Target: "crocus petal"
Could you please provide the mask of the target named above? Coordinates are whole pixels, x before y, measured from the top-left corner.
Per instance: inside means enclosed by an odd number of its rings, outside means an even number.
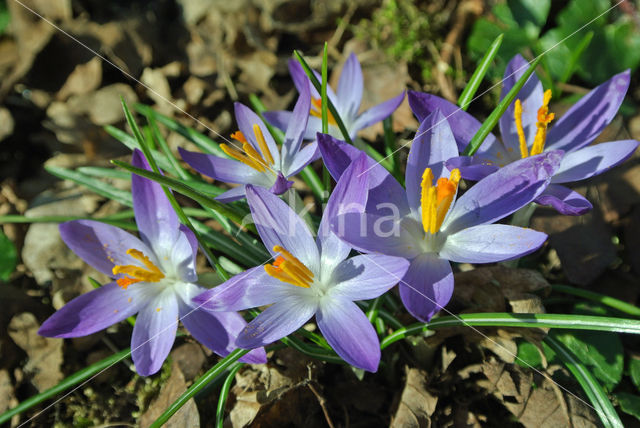
[[[112,325],[136,313],[146,304],[149,299],[143,287],[132,285],[125,290],[119,287],[114,281],[73,299],[56,312],[43,323],[38,332],[41,336],[63,338],[84,336],[94,333]]]
[[[125,252],[132,249],[139,250],[156,262],[153,251],[137,237],[117,227],[92,220],[76,220],[63,223],[59,226],[61,238],[72,251],[87,263],[99,271],[113,278],[112,270],[115,265],[126,265],[139,263]]]
[[[462,152],[480,127],[481,123],[471,115],[457,106],[442,98],[430,94],[413,91],[409,91],[408,98],[412,110],[420,122],[421,122],[430,114],[438,108],[448,121],[457,143],[459,152]],[[494,135],[490,133],[481,146],[481,151],[497,143],[500,145]]]
[[[193,152],[178,148],[179,153],[183,160],[194,169],[204,175],[226,183],[238,183],[243,184],[255,182],[256,177],[263,174],[258,171],[241,162],[235,160],[222,158],[212,155]]]
[[[358,306],[351,301],[344,299],[334,298],[336,299],[325,299],[320,305],[316,317],[318,326],[326,340],[340,357],[348,363],[356,367],[372,372],[377,371],[381,353],[379,341],[376,332],[366,316]]]
[[[288,63],[288,67],[293,81],[299,93],[304,86],[304,81],[308,82],[312,97],[318,99],[322,98],[319,93],[311,83],[307,75],[298,60],[290,59]],[[336,95],[329,85],[327,85],[327,96],[332,103],[337,107],[337,97]],[[313,70],[315,76],[320,83],[322,81],[322,77],[317,71]]]
[[[363,88],[363,78],[360,64],[355,54],[351,52],[343,67],[340,76],[337,90],[338,106],[339,111],[347,117],[356,117],[361,104]]]
[[[360,114],[349,128],[350,137],[354,138],[357,132],[374,124],[381,121],[389,116],[399,107],[403,100],[405,95],[404,90],[402,93],[367,110]]]
[[[179,222],[176,214],[161,186],[152,180],[133,174],[132,179],[132,191],[133,205],[136,221],[142,240],[154,249],[156,253],[169,251],[177,236]],[[133,153],[132,165],[141,169],[152,170],[141,151],[136,149]]]
[[[565,183],[585,179],[602,173],[629,158],[634,152],[638,146],[638,141],[632,140],[623,140],[621,141],[608,142],[586,147],[565,154],[558,170],[552,179],[552,183]]]
[[[366,154],[362,153],[346,170],[338,182],[328,201],[324,211],[318,231],[317,242],[321,249],[321,264],[323,271],[330,272],[334,267],[348,256],[351,249],[350,245],[338,238],[330,229],[330,222],[340,214],[351,212],[363,213],[367,202],[368,175],[365,171],[367,164]]]
[[[257,124],[260,128],[265,139],[268,149],[274,160],[274,169],[279,170],[281,165],[280,160],[280,153],[276,144],[273,138],[260,117],[256,114],[248,107],[238,102],[234,103],[235,116],[239,129],[247,140],[262,156],[266,160],[267,156],[261,149],[258,144],[253,128],[253,124]]]
[[[282,146],[283,155],[282,170],[287,172],[290,168],[299,150],[306,129],[310,111],[311,101],[309,86],[311,84],[307,83],[302,86],[299,97],[294,107],[293,113],[288,125]]]
[[[560,163],[563,154],[559,150],[521,159],[502,168],[478,182],[462,195],[457,201],[444,222],[441,230],[448,234],[452,234],[467,227],[494,222],[512,213],[532,201],[544,190]]]
[[[544,233],[524,228],[509,225],[497,224],[483,225],[467,228],[447,237],[445,244],[439,253],[440,257],[459,263],[489,263],[518,258],[535,251],[543,244],[547,237]]]
[[[522,105],[522,124],[526,140],[529,145],[533,142],[537,129],[537,111],[541,107],[543,100],[543,86],[534,72],[529,78],[518,94],[516,98],[520,100]],[[503,84],[500,99],[502,100],[513,87],[523,74],[527,71],[529,64],[519,53],[509,62],[505,70]],[[519,140],[516,129],[514,111],[515,99],[509,106],[500,119],[499,124],[502,137],[507,146],[517,148],[519,147]]]
[[[453,292],[454,279],[450,264],[447,260],[440,258],[433,253],[423,253],[411,261],[409,268],[399,285],[399,292],[404,305],[411,315],[423,322],[428,322],[434,314],[441,310],[449,301]]]
[[[257,266],[239,274],[233,277],[216,287],[209,289],[194,297],[192,301],[203,308],[212,311],[235,311],[272,304],[284,296],[287,289],[290,285],[268,275],[263,266]]]
[[[214,199],[220,202],[227,203],[242,199],[246,197],[246,188],[245,184],[240,186],[236,187],[224,192],[216,197]]]
[[[274,246],[281,246],[298,258],[301,262],[314,272],[319,272],[319,251],[312,234],[303,220],[283,201],[276,196],[262,188],[247,185],[247,199],[252,213],[252,217],[262,241],[271,254],[275,255]]]
[[[365,252],[375,252],[388,255],[407,258],[412,258],[421,252],[418,243],[419,237],[424,236],[421,227],[413,224],[411,218],[401,222],[396,216],[379,216],[371,214],[353,213],[347,213],[334,218],[331,223],[331,229],[338,236],[347,242],[355,249]]]
[[[148,376],[158,372],[169,353],[174,342],[178,323],[178,304],[177,297],[171,290],[167,290],[152,301],[143,309],[139,313],[133,331],[131,344],[132,358],[138,373],[143,376]]]
[[[235,342],[237,336],[247,324],[245,320],[237,312],[208,312],[202,309],[197,309],[182,302],[180,309],[180,317],[182,322],[192,336],[199,342],[206,346],[220,356],[225,356],[235,349],[236,349]],[[256,348],[242,358],[241,361],[249,363],[266,363],[266,353],[264,348]]]
[[[476,155],[474,156],[460,156],[451,158],[445,162],[447,169],[452,170],[456,168],[460,170],[461,177],[467,180],[478,181],[499,169],[498,164],[492,160],[485,157]]]
[[[336,284],[331,290],[331,295],[341,297],[352,301],[373,299],[383,294],[399,282],[405,274],[409,266],[409,262],[403,258],[374,254],[367,254],[353,257],[343,261],[334,269],[331,281]]]
[[[418,213],[420,206],[422,176],[426,168],[431,168],[435,180],[444,176],[449,177],[449,171],[444,167],[444,162],[453,157],[458,156],[457,146],[449,124],[438,109],[424,119],[417,130],[416,135],[412,143],[407,162],[405,180],[407,197],[410,208]]]
[[[550,205],[559,212],[564,215],[573,215],[575,216],[584,214],[594,208],[588,200],[578,193],[564,186],[557,184],[550,184],[544,191],[543,193],[536,198],[535,202],[541,205]]]
[[[285,192],[293,185],[293,181],[289,181],[280,171],[278,174],[274,183],[271,187],[270,190],[273,194],[280,195]]]
[[[285,176],[290,177],[297,175],[300,171],[310,163],[320,158],[321,155],[316,141],[315,141],[308,144],[296,153],[288,169],[283,169]]]
[[[197,281],[196,264],[196,260],[197,246],[194,253],[194,241],[196,246],[198,242],[190,229],[183,227],[173,245],[167,258],[158,256],[158,260],[163,271],[169,276],[174,276],[186,282],[193,282]]]
[[[567,152],[583,147],[591,143],[614,118],[623,100],[628,88],[630,80],[630,71],[628,70],[616,75],[592,90],[571,107],[548,131],[546,148],[554,150],[563,150]]]
[[[367,155],[367,172],[369,176],[369,193],[366,211],[378,215],[385,215],[391,210],[401,216],[409,212],[409,208],[405,190],[389,172],[381,165]],[[318,133],[317,138],[318,143],[325,165],[334,179],[338,181],[348,166],[361,155],[362,151],[329,135]]]
[[[307,301],[296,296],[290,296],[270,306],[246,326],[236,340],[236,346],[246,349],[252,349],[269,344],[286,336],[295,331],[310,319],[316,311],[316,305],[308,303]]]

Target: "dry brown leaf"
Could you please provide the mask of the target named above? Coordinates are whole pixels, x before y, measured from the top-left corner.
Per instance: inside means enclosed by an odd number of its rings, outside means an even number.
[[[11,408],[16,406],[18,403],[15,396],[13,384],[10,376],[7,370],[0,370],[0,414]]]
[[[13,341],[28,354],[28,361],[24,368],[25,372],[32,376],[32,382],[37,389],[41,392],[49,388],[54,386],[64,377],[60,369],[63,359],[62,349],[63,341],[59,339],[46,338],[38,335],[37,332],[40,326],[33,314],[25,312],[17,315],[12,318],[9,324],[8,332]]]
[[[478,384],[501,401],[508,410],[527,428],[551,428],[561,426],[570,426],[584,428],[594,428],[598,426],[597,417],[594,411],[582,401],[571,395],[566,393],[545,377],[535,376],[530,372],[526,372],[517,366],[505,364],[494,360],[490,360],[482,363],[482,372],[489,381],[479,381]]]
[[[171,374],[169,378],[162,387],[158,396],[141,417],[139,422],[141,427],[148,427],[183,393],[186,391],[187,387],[184,377],[177,362],[173,361],[171,369]],[[200,427],[200,419],[197,407],[193,398],[191,398],[168,420],[164,426],[169,428],[196,427]]]
[[[188,342],[178,347],[171,351],[170,356],[178,365],[186,380],[189,381],[195,378],[206,361],[206,357],[200,345],[196,343]]]
[[[82,95],[95,90],[99,87],[102,81],[102,59],[95,57],[85,63],[77,65],[57,94],[57,100],[64,100],[73,95]]]
[[[11,113],[8,109],[4,107],[0,107],[0,141],[9,136],[13,133],[14,127],[14,121],[12,117]]]
[[[429,428],[431,425],[431,417],[435,411],[438,400],[438,398],[427,391],[426,386],[427,377],[426,372],[418,369],[407,367],[405,384],[396,413],[392,419],[390,426],[394,428],[408,427],[409,428]]]

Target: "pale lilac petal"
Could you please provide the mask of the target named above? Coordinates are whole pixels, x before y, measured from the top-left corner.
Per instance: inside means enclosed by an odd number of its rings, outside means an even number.
[[[618,141],[603,143],[582,148],[565,154],[558,170],[552,179],[552,183],[564,183],[576,181],[584,179],[600,174],[617,165],[630,157],[634,152],[638,146],[638,141],[631,140]]]
[[[367,155],[367,170],[369,177],[369,193],[366,211],[378,215],[386,215],[397,213],[399,218],[409,212],[409,208],[405,190],[391,174],[381,165]],[[343,173],[350,164],[359,157],[362,151],[327,134],[317,134],[317,140],[325,165],[334,179],[338,181]]]
[[[447,169],[452,170],[456,168],[460,169],[461,177],[467,180],[478,181],[498,170],[499,168],[498,164],[492,159],[482,156],[474,155],[476,156],[464,156],[454,157],[445,162]]]
[[[279,280],[268,275],[263,266],[257,266],[235,276],[226,281],[222,284],[207,290],[196,296],[192,300],[194,303],[203,308],[212,311],[237,311],[272,304],[284,296],[288,288],[294,286],[284,283]]]
[[[411,261],[409,268],[399,285],[400,296],[405,307],[414,317],[423,322],[427,322],[448,303],[453,293],[454,279],[449,261],[439,258],[435,253],[423,253]]]
[[[408,98],[412,110],[420,122],[438,108],[448,121],[457,143],[459,152],[463,152],[465,148],[482,124],[471,115],[457,106],[442,98],[430,94],[413,91],[409,91]],[[490,133],[481,146],[480,150],[485,150],[495,144],[501,145],[493,134]]]
[[[179,227],[179,229],[186,237],[190,245],[192,257],[195,258],[197,254],[199,248],[199,244],[195,235],[188,227],[182,224]]]
[[[309,84],[303,85],[297,102],[294,107],[293,113],[288,125],[282,146],[283,155],[282,168],[283,171],[289,171],[296,156],[299,151],[305,131],[307,127],[311,103]]]
[[[196,309],[182,302],[180,314],[182,322],[192,336],[198,341],[219,355],[224,357],[236,348],[235,343],[237,336],[248,323],[237,312],[208,312],[202,309]],[[243,357],[240,361],[244,362],[257,364],[266,363],[266,353],[264,348],[257,348]]]
[[[352,301],[373,299],[383,294],[398,283],[404,276],[409,266],[409,262],[404,258],[375,254],[362,254],[343,261],[333,271],[331,282],[336,284],[331,290],[331,295],[341,297]]]
[[[592,90],[571,107],[548,131],[546,147],[552,150],[563,150],[567,152],[583,147],[591,143],[614,118],[623,100],[628,88],[630,80],[630,71],[627,70],[616,75]]]
[[[303,82],[308,82],[312,98],[319,99],[321,98],[320,94],[311,83],[304,70],[298,61],[292,58],[288,63],[289,70],[298,92],[301,92],[303,86]],[[327,96],[332,103],[337,108],[338,103],[337,100],[337,96],[329,85],[327,85]],[[322,82],[322,76],[317,71],[313,70],[314,75],[319,82]]]
[[[411,259],[421,252],[418,242],[421,237],[425,237],[420,225],[413,220],[406,217],[403,222],[392,216],[384,217],[371,214],[349,213],[335,217],[331,223],[331,229],[338,236],[347,242],[355,249],[365,252],[372,252]]]
[[[267,111],[262,113],[262,115],[267,122],[271,125],[283,131],[287,130],[291,121],[292,113],[291,111],[277,110],[279,111]]]
[[[280,195],[287,191],[293,184],[293,181],[288,180],[280,171],[278,174],[274,183],[269,189],[272,193],[276,195]]]
[[[228,203],[245,198],[246,196],[246,185],[240,185],[224,192],[213,199],[223,203]]]
[[[405,180],[407,197],[409,205],[414,212],[418,212],[420,208],[421,183],[423,174],[426,168],[430,168],[436,180],[444,176],[449,177],[449,171],[444,167],[444,162],[458,155],[455,139],[447,121],[437,108],[435,111],[424,119],[417,130],[416,135],[412,143],[407,162]]]
[[[134,328],[131,342],[132,358],[137,372],[143,376],[148,376],[158,372],[170,351],[174,342],[177,329],[179,312],[177,296],[171,290],[167,290],[152,301],[143,309],[139,313]]]
[[[320,262],[318,247],[307,225],[286,203],[276,196],[262,188],[247,185],[247,199],[252,213],[252,217],[260,236],[268,251],[273,255],[278,254],[273,250],[274,246],[281,246],[291,253],[313,272],[319,272]]]
[[[132,285],[125,290],[112,282],[75,298],[56,312],[43,323],[38,332],[40,336],[62,338],[77,337],[91,334],[108,327],[138,312],[147,302],[148,298],[143,287]]]
[[[321,155],[316,141],[315,141],[308,144],[296,153],[288,169],[284,169],[284,173],[287,177],[291,177],[296,175],[304,168],[309,164],[314,161],[320,158]]]
[[[173,244],[177,236],[179,223],[178,218],[160,184],[146,178],[132,174],[132,194],[136,223],[143,241],[157,252],[165,250]],[[142,152],[136,149],[133,153],[132,160],[132,165],[141,169],[152,170]]]
[[[390,99],[370,108],[359,115],[350,127],[349,132],[351,137],[354,138],[357,132],[374,124],[383,120],[388,117],[399,107],[403,100],[405,95],[404,90],[402,93]]]
[[[532,144],[537,130],[537,111],[541,107],[543,99],[543,87],[535,72],[528,78],[526,82],[515,98],[520,100],[522,105],[522,124],[526,140],[528,144]],[[529,64],[519,53],[509,62],[505,70],[503,84],[500,99],[503,99],[529,67]],[[519,140],[515,124],[514,111],[515,99],[501,117],[499,123],[502,139],[507,146],[519,148]]]
[[[449,234],[451,234],[468,227],[494,222],[514,212],[534,200],[545,189],[560,163],[563,154],[559,150],[525,158],[512,163],[502,168],[478,182],[463,194],[457,201],[442,225],[442,230]]]
[[[546,240],[547,234],[530,229],[508,225],[498,224],[491,224],[467,228],[447,237],[445,244],[439,253],[440,257],[452,261],[462,263],[489,263],[518,258],[537,250]]]
[[[321,251],[321,264],[323,271],[330,272],[334,267],[348,256],[351,250],[351,246],[336,236],[330,229],[330,222],[339,215],[350,212],[363,213],[367,202],[368,174],[365,170],[367,166],[366,154],[362,153],[346,170],[338,182],[331,195],[324,210],[318,232],[317,241]]]
[[[130,249],[137,249],[155,261],[154,253],[148,246],[135,236],[117,227],[92,220],[75,220],[60,224],[59,229],[61,237],[65,244],[84,261],[99,271],[113,278],[112,270],[115,265],[126,265],[139,263],[125,252]]]
[[[594,208],[588,200],[578,193],[564,186],[557,184],[550,184],[545,190],[545,191],[536,198],[535,202],[541,205],[550,205],[559,212],[564,215],[573,215],[575,216],[584,214]]]
[[[262,173],[241,162],[235,160],[222,158],[212,155],[193,152],[178,148],[181,157],[187,164],[200,173],[216,180],[228,183],[237,183],[242,184],[253,183]]]
[[[192,231],[182,225],[181,232],[165,257],[157,253],[159,263],[162,270],[169,276],[174,276],[186,282],[193,282],[197,281],[196,264],[196,260],[197,246],[194,253],[194,242],[197,245],[197,241]]]
[[[340,113],[346,117],[356,117],[361,104],[363,89],[363,78],[360,64],[355,54],[351,52],[342,69],[339,80],[337,92],[338,103],[337,107]]]
[[[236,340],[236,346],[246,349],[251,349],[267,345],[284,337],[295,331],[302,326],[313,316],[317,309],[315,305],[311,304],[297,296],[290,296],[269,307],[248,324],[243,330]]]
[[[379,341],[376,332],[364,313],[356,304],[348,299],[325,299],[320,306],[316,317],[318,325],[323,335],[329,344],[342,359],[353,366],[372,372],[377,371],[381,353]]]
[[[249,143],[260,153],[265,160],[267,159],[267,155],[263,153],[257,142],[257,139],[252,126],[256,123],[260,128],[264,137],[269,150],[274,160],[275,168],[278,169],[280,165],[280,153],[274,140],[261,118],[248,107],[238,102],[234,103],[235,116],[239,128]]]

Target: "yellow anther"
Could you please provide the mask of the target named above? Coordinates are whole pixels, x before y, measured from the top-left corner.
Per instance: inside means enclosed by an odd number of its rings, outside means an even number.
[[[269,165],[274,165],[274,160],[267,144],[265,140],[264,136],[260,127],[257,123],[253,125],[253,130],[258,143],[260,149],[263,155],[269,163]]]
[[[305,288],[309,288],[313,281],[314,275],[303,263],[281,246],[274,246],[273,251],[280,253],[280,256],[277,257],[273,264],[265,265],[265,270],[269,275],[282,281],[293,285]]]
[[[528,151],[527,144],[522,122],[522,107],[520,99],[516,99],[514,107],[514,116],[517,133],[519,141],[519,145],[522,159],[528,157]]]
[[[142,267],[134,265],[117,265],[113,267],[112,272],[115,275],[120,274],[129,275],[118,279],[116,281],[119,286],[125,289],[131,284],[144,281],[145,282],[157,282],[163,279],[165,276],[159,268],[145,255],[141,251],[134,249],[130,249],[125,253],[142,263],[146,267]]]
[[[434,187],[433,182],[433,174],[430,168],[426,168],[422,176],[421,191],[421,199],[422,221],[424,232],[430,234],[434,234],[438,232],[442,224],[456,193],[460,179],[460,171],[457,169],[452,170],[449,178],[440,177]]]
[[[222,151],[229,156],[241,162],[258,171],[263,172],[265,171],[264,161],[261,157],[255,158],[250,157],[236,149],[227,145],[228,144],[219,144]],[[249,143],[242,143],[245,144]]]
[[[315,117],[322,118],[322,100],[319,98],[312,98],[311,104],[310,115]],[[335,119],[330,110],[327,111],[328,119],[328,123],[337,126],[337,123]]]
[[[538,109],[537,116],[537,129],[531,151],[532,156],[542,153],[546,139],[548,125],[554,118],[554,113],[549,113],[548,105],[552,95],[551,90],[546,90],[544,94],[542,106]]]
[[[533,143],[529,152],[527,148],[527,144],[522,123],[522,107],[519,99],[516,100],[514,107],[514,117],[518,136],[521,155],[522,158],[537,155],[543,152],[546,139],[548,125],[554,118],[554,113],[549,113],[549,108],[548,106],[552,96],[551,90],[547,90],[544,92],[542,105],[537,112],[537,128]]]

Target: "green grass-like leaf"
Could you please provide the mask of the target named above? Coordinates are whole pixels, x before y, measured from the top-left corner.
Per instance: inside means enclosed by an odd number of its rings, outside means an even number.
[[[458,105],[461,109],[466,111],[470,103],[473,99],[492,62],[496,56],[504,38],[504,32],[496,37],[483,57],[468,82],[458,100]]]

